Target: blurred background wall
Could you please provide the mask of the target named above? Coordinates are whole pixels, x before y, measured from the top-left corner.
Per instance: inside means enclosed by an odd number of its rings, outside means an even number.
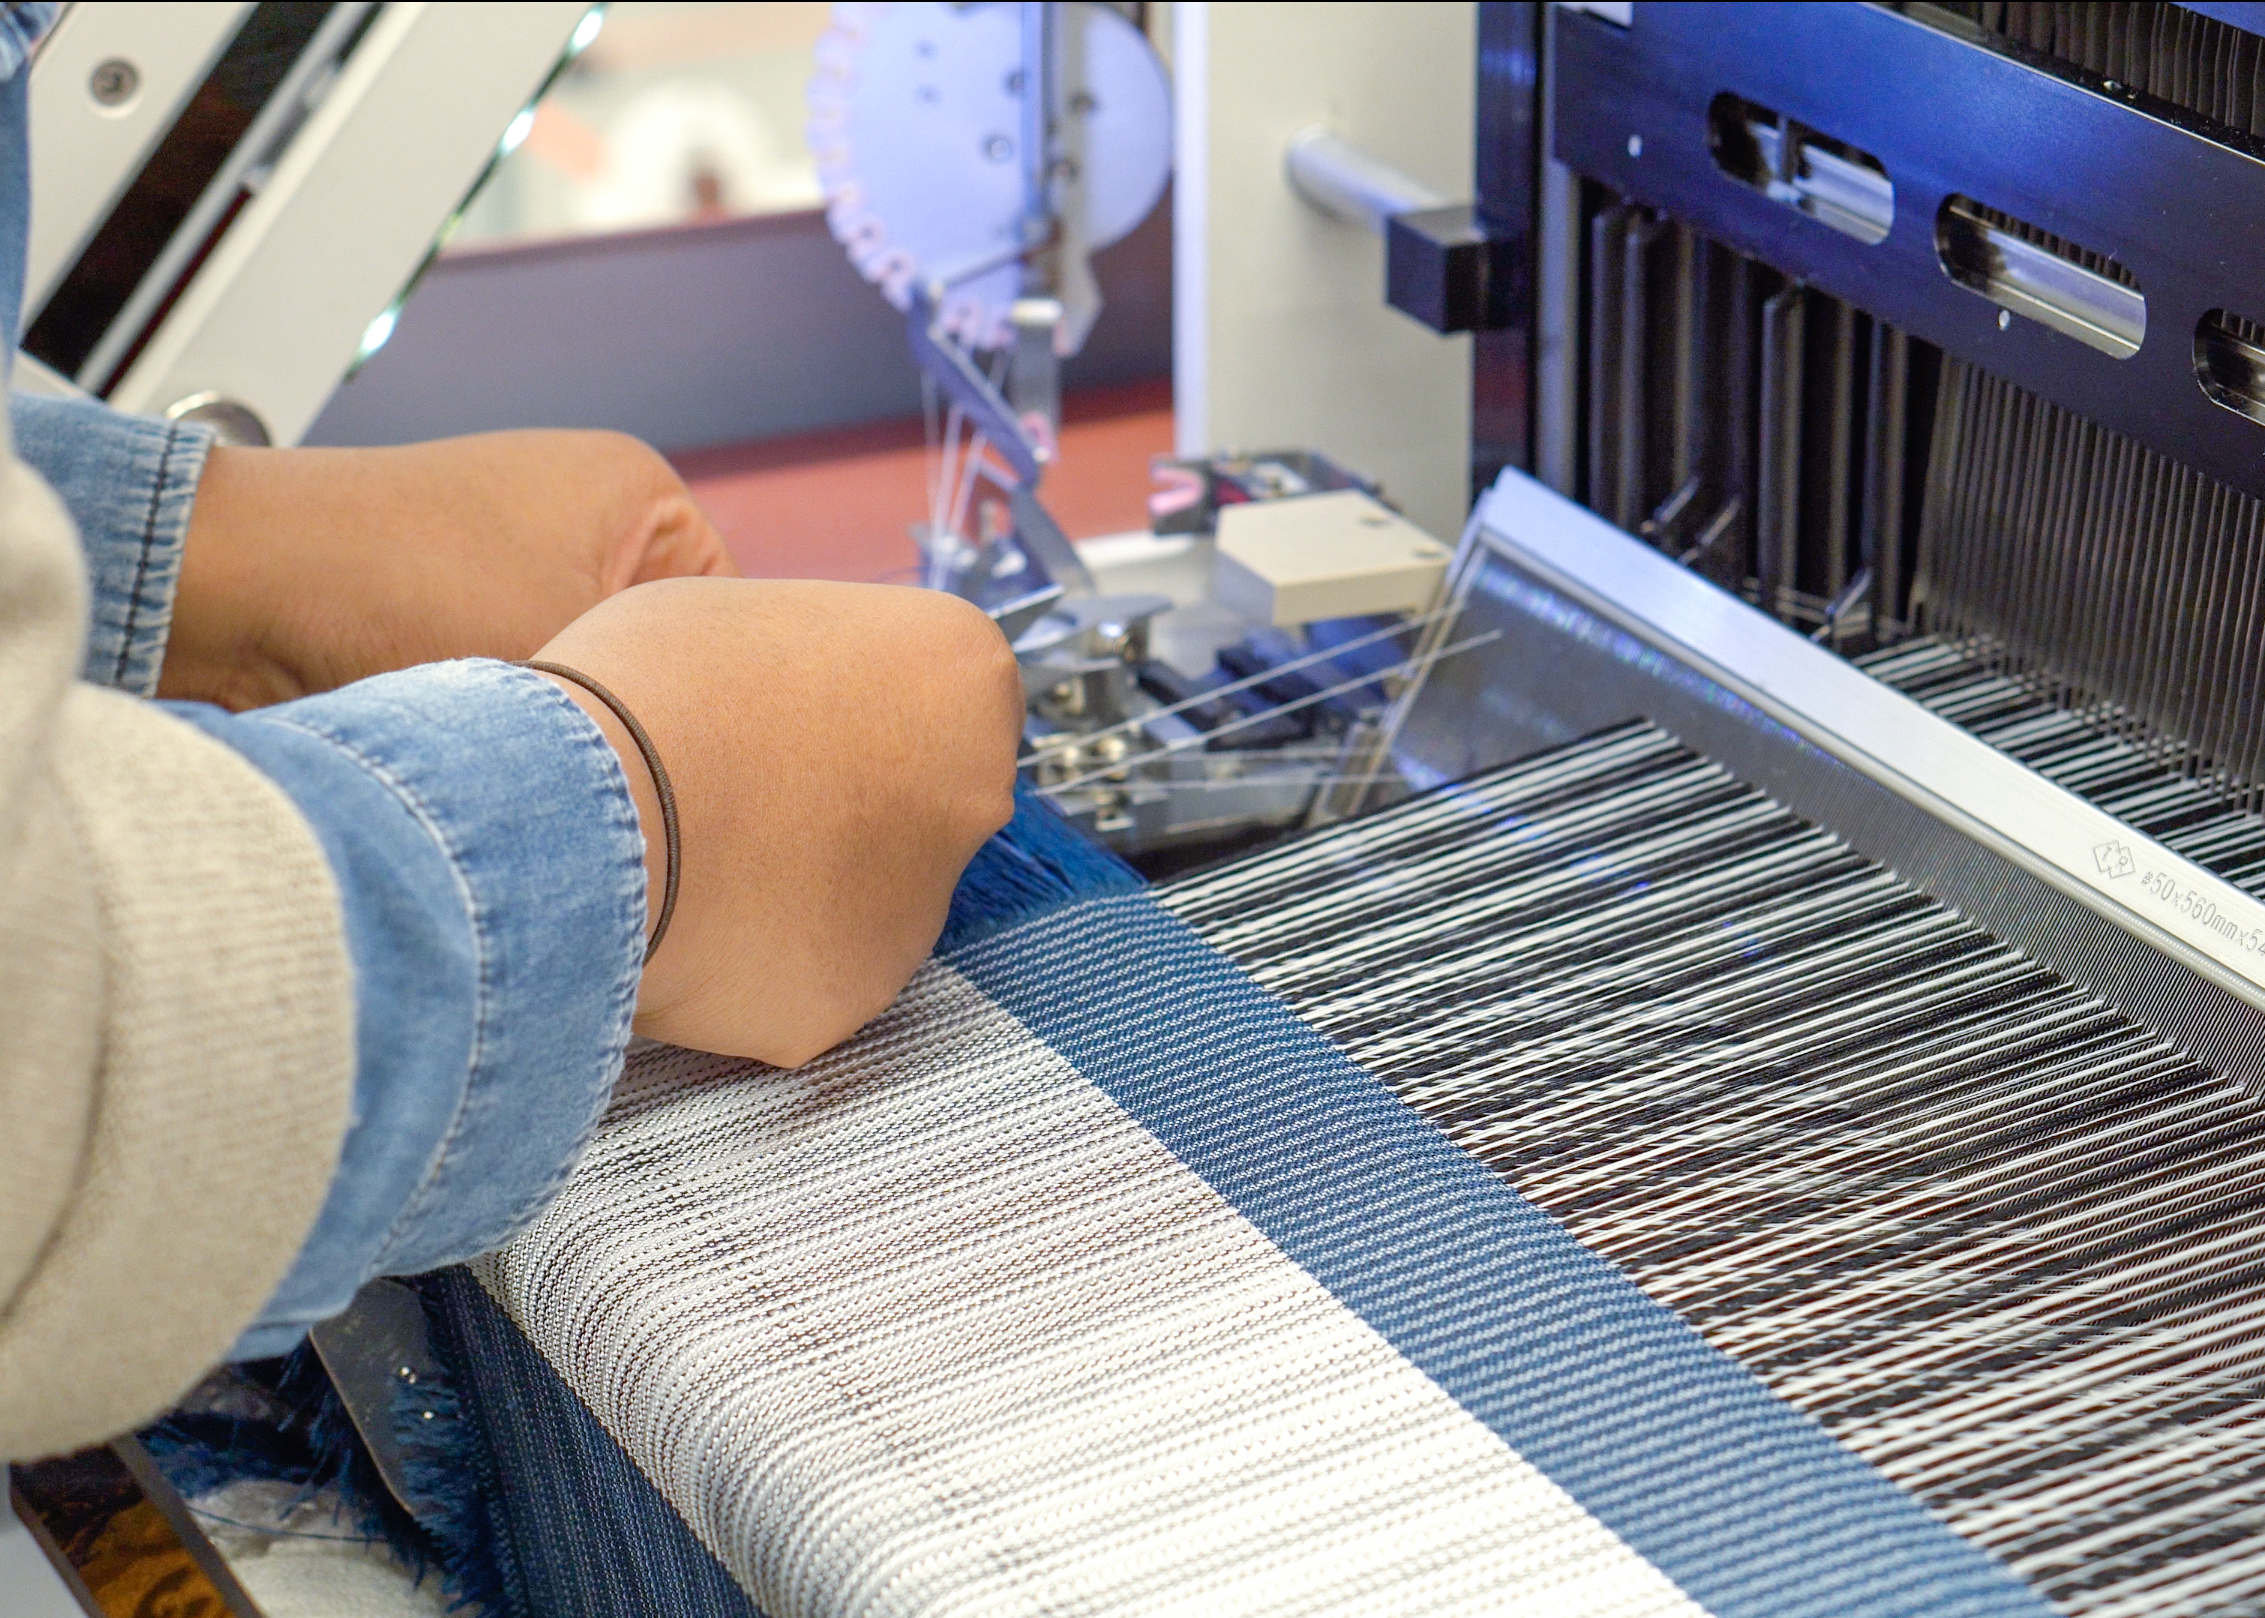
[[[831,8],[817,0],[617,0],[598,39],[546,94],[521,145],[497,167],[406,307],[390,342],[335,394],[305,442],[372,445],[513,426],[614,427],[673,451],[747,442],[906,417],[920,408],[901,318],[855,271],[826,228],[815,170],[803,140],[804,91]],[[1169,377],[1172,363],[1172,204],[1168,196],[1136,232],[1095,258],[1107,307],[1086,349],[1065,367],[1065,388],[1079,390]]]

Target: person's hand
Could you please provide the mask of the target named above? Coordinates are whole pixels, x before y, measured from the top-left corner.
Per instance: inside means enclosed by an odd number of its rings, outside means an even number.
[[[960,599],[914,588],[779,581],[677,580],[625,590],[576,620],[535,655],[591,675],[621,699],[648,732],[673,783],[680,822],[681,879],[675,918],[642,978],[635,1028],[651,1038],[792,1067],[830,1048],[886,1007],[935,944],[957,878],[978,847],[1009,818],[1024,699],[1016,660],[996,625]],[[656,793],[635,744],[604,704],[570,681],[555,682],[599,724],[619,754],[646,832],[648,889],[657,912],[666,859]]]
[[[630,585],[667,578],[737,573],[723,544],[663,457],[633,438],[606,432],[520,430],[391,448],[275,450],[213,447],[196,493],[158,692],[242,711],[424,662],[470,655],[522,659],[592,606]]]

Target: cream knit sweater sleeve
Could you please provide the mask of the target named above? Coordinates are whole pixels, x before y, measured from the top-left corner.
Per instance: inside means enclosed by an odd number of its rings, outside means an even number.
[[[286,1271],[321,1206],[348,1121],[354,1068],[354,993],[337,892],[314,834],[281,791],[231,751],[141,700],[78,683],[87,602],[83,565],[68,518],[49,489],[12,454],[0,425],[0,1458],[24,1458],[87,1445],[151,1419],[221,1357]]]

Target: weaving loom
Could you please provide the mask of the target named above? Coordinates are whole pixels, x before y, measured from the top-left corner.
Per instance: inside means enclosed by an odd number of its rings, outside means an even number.
[[[2265,1148],[2255,1108],[2265,1089],[2264,327],[2252,288],[2265,245],[2265,20],[2250,6],[1917,5],[1482,7],[1477,210],[1456,226],[1516,270],[1482,287],[1473,458],[1491,480],[1379,727],[1374,752],[1417,796],[1237,862],[1145,890],[1030,804],[976,867],[937,959],[861,1038],[797,1075],[648,1048],[563,1199],[511,1249],[425,1286],[468,1427],[498,1608],[517,1614],[2050,1614],[2265,1612]]]
[[[2257,1229],[2265,1146],[2240,1082],[2122,1002],[2115,961],[2084,955],[2075,900],[2030,894],[1988,848],[1889,865],[1783,800],[1864,801],[1860,775],[1723,684],[1663,658],[1539,577],[1570,555],[1629,568],[1620,597],[1643,603],[1647,552],[1515,477],[1489,501],[1457,567],[1462,626],[1492,622],[1590,702],[1641,697],[1654,709],[1342,827],[1146,892],[1094,859],[957,916],[945,949],[890,1012],[850,1045],[797,1074],[649,1048],[561,1202],[509,1250],[437,1288],[438,1315],[501,1482],[486,1494],[510,1609],[527,1612],[1863,1613],[2244,1611],[2265,1599]],[[1777,652],[1847,673],[1923,739],[1953,727],[1741,607],[1750,665]],[[2007,696],[1939,648],[1905,649],[1891,675],[1941,703]],[[2059,716],[2062,763],[2164,774],[2111,735],[2072,740]],[[2265,825],[2225,810],[2209,853],[2255,876]],[[1998,897],[2023,907],[2046,945],[2023,949],[1976,921]],[[1015,835],[1044,859],[1070,835],[1026,805]],[[1907,833],[1878,814],[1854,816],[1859,842]],[[1490,680],[1505,678],[1458,659],[1431,677]],[[2216,1050],[2250,1051],[2254,1017]]]

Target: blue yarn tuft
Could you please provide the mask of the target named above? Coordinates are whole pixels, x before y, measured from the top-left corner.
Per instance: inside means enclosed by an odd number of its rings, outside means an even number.
[[[342,1526],[372,1542],[384,1542],[416,1581],[437,1575],[455,1613],[501,1615],[510,1610],[487,1538],[474,1446],[451,1385],[434,1378],[396,1387],[392,1417],[403,1444],[414,1517],[393,1499],[312,1347],[305,1342],[282,1359],[238,1364],[224,1373],[234,1385],[233,1412],[179,1410],[142,1431],[140,1438],[176,1490],[188,1499],[247,1478],[295,1484],[303,1500],[328,1487],[341,1501]]]
[[[301,1501],[330,1488],[341,1500],[341,1525],[366,1540],[385,1543],[413,1577],[421,1581],[430,1571],[448,1575],[447,1560],[414,1520],[392,1500],[312,1348],[304,1342],[284,1358],[233,1365],[224,1373],[235,1389],[224,1403],[234,1409],[190,1409],[173,1412],[140,1433],[141,1441],[177,1491],[186,1499],[235,1482],[255,1479],[293,1484]]]
[[[1146,885],[1144,879],[1115,855],[1086,836],[1025,782],[1017,782],[1012,821],[979,850],[955,889],[938,951],[947,951],[999,929],[1072,902],[1109,893],[1136,891]]]
[[[453,1610],[496,1616],[510,1611],[504,1581],[489,1542],[489,1518],[480,1494],[482,1471],[476,1449],[482,1440],[465,1418],[453,1381],[434,1378],[396,1386],[391,1420],[403,1452],[404,1483],[415,1509],[416,1524],[433,1548]]]

